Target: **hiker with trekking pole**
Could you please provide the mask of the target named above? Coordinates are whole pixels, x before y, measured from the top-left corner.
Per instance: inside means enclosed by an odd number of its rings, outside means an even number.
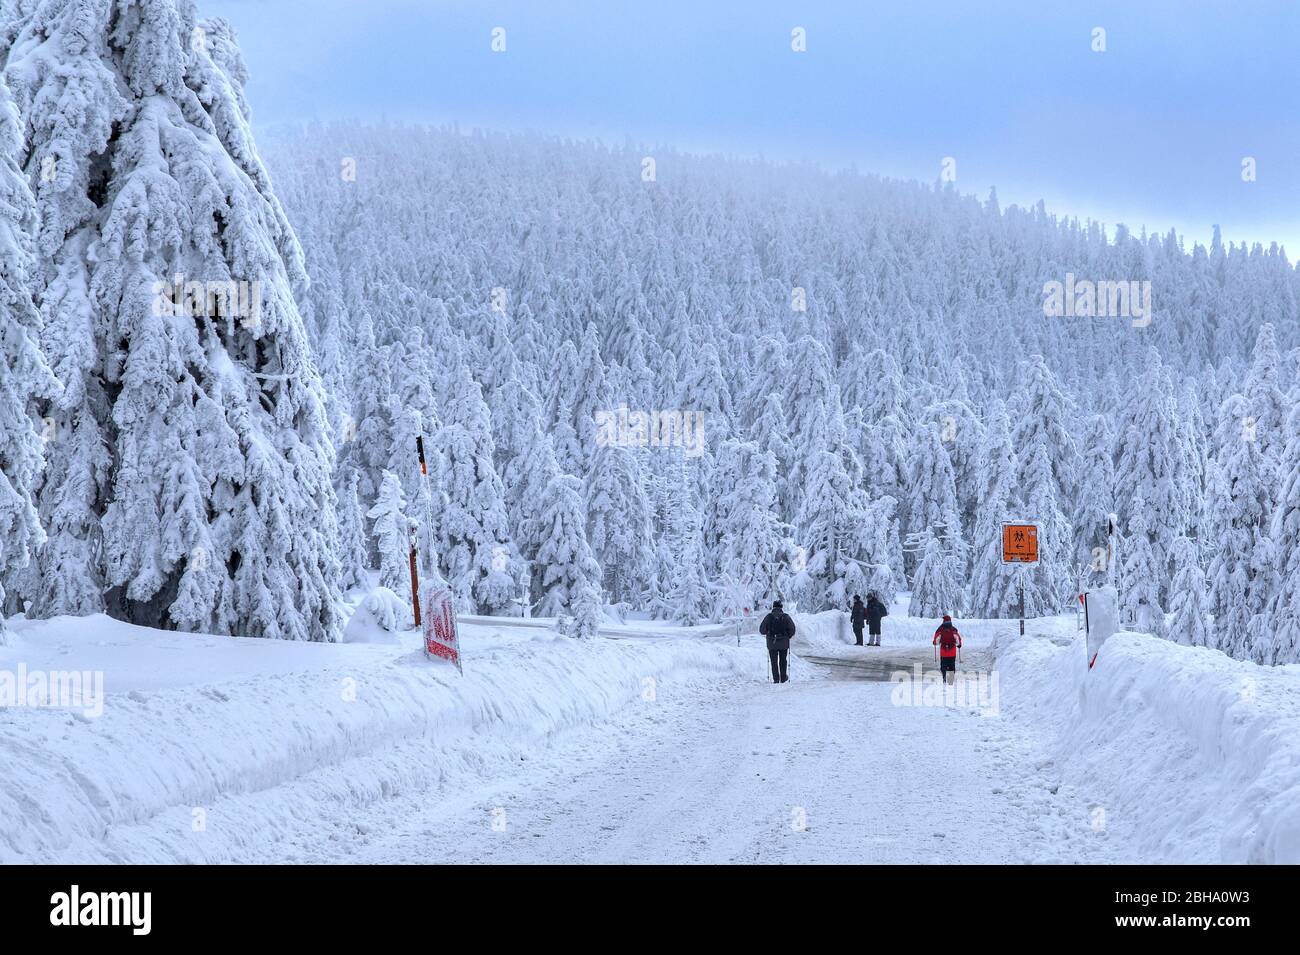
[[[760,632],[766,639],[771,665],[773,683],[781,684],[788,681],[788,653],[791,639],[796,634],[796,626],[792,618],[784,612],[782,601],[776,600],[760,625]]]
[[[940,666],[941,677],[946,684],[955,682],[956,665],[959,659],[962,642],[961,635],[953,623],[950,615],[945,614],[939,627],[935,632],[933,643],[935,647],[936,660]],[[947,676],[952,673],[952,680]]]

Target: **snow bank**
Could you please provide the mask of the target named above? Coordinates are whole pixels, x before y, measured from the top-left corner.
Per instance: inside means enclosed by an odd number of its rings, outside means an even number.
[[[1008,714],[1044,724],[1056,732],[1053,758],[1063,781],[1094,802],[1088,810],[1096,823],[1121,833],[1143,860],[1176,863],[1300,863],[1300,666],[1268,668],[1233,660],[1216,651],[1181,646],[1145,635],[1121,632],[1104,643],[1093,671],[1087,671],[1083,641],[1055,642],[1032,636],[1012,641],[999,656],[1003,705]]]
[[[361,806],[396,793],[445,792],[486,775],[508,773],[564,730],[599,721],[625,705],[652,705],[659,695],[738,673],[760,679],[767,658],[723,641],[692,639],[571,641],[543,630],[466,626],[461,638],[468,657],[463,679],[449,665],[425,661],[410,633],[402,646],[304,644],[162,633],[98,617],[22,624],[16,646],[0,651],[0,667],[103,668],[107,692],[102,716],[94,720],[72,710],[0,708],[0,862],[237,862],[248,845],[267,845],[279,832],[317,823],[323,807]]]
[[[854,642],[848,618],[848,614],[840,611],[826,611],[814,614],[796,613],[792,615],[796,625],[796,636],[793,643],[796,654],[801,646],[805,644],[813,648],[820,648],[838,646]]]

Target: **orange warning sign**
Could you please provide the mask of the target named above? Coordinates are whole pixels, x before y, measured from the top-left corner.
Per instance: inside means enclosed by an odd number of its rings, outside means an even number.
[[[1038,561],[1037,526],[1032,524],[1014,523],[1007,523],[1002,525],[1003,553],[1002,559],[1004,563],[1033,563]]]

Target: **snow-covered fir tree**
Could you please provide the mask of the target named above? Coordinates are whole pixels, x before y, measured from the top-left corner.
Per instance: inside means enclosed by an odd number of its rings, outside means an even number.
[[[1115,463],[1117,508],[1120,515],[1131,514],[1140,498],[1148,512],[1144,521],[1152,556],[1153,581],[1162,599],[1167,591],[1171,568],[1170,551],[1174,540],[1185,533],[1191,523],[1190,490],[1186,451],[1178,439],[1179,429],[1176,401],[1167,371],[1156,349],[1150,346],[1131,378],[1115,433],[1118,446]]]
[[[5,640],[6,584],[25,571],[45,539],[33,498],[44,464],[43,436],[32,413],[36,399],[55,399],[58,389],[39,345],[41,322],[32,294],[33,255],[31,238],[35,230],[35,205],[27,183],[14,161],[22,146],[18,118],[5,83],[0,78],[0,643]]]
[[[1176,569],[1171,595],[1170,638],[1182,644],[1196,646],[1212,646],[1208,598],[1205,576],[1200,565],[1199,550],[1195,541],[1181,536],[1175,543],[1173,553]]]
[[[997,618],[1012,616],[1019,608],[1019,579],[1016,566],[1004,563],[1002,551],[1002,524],[1024,517],[1017,490],[1019,471],[1018,462],[1011,444],[1010,424],[1005,405],[999,398],[990,403],[989,418],[978,454],[976,494],[981,503],[972,535],[974,541],[969,599],[971,612],[980,616]]]
[[[407,505],[400,481],[392,471],[386,471],[383,475],[376,502],[366,514],[372,520],[373,532],[379,551],[380,585],[400,594],[409,592],[411,583],[410,570],[411,523],[405,513]]]
[[[367,580],[365,572],[370,565],[367,541],[371,539],[363,515],[358,494],[359,475],[352,471],[347,477],[345,486],[338,492],[338,506],[340,586],[343,590],[364,586]]]
[[[442,503],[440,517],[439,561],[444,575],[465,612],[504,613],[518,595],[519,561],[509,535],[504,490],[495,468],[491,418],[480,389],[463,364],[453,370],[443,411],[443,426],[440,434]]]
[[[910,612],[913,616],[940,617],[944,614],[960,614],[964,612],[966,601],[964,571],[960,554],[953,553],[935,530],[928,529],[908,538],[906,546],[919,554],[912,582]]]
[[[1165,631],[1164,612],[1160,603],[1158,582],[1160,571],[1148,531],[1148,511],[1140,493],[1134,502],[1120,554],[1120,599],[1121,609],[1127,621],[1137,630],[1163,636]]]
[[[54,436],[39,504],[49,538],[25,587],[37,614],[100,610],[146,625],[324,641],[340,635],[333,459],[322,386],[294,295],[306,287],[300,249],[253,143],[243,85],[247,77],[231,32],[223,20],[198,21],[189,0],[123,0],[117,3],[45,0],[10,21],[0,56],[25,126],[22,164],[31,178],[41,222],[36,238],[43,269],[34,282],[46,325],[42,343],[65,390],[46,410]]]
[[[697,625],[710,619],[717,601],[704,569],[705,563],[702,522],[698,509],[688,497],[683,497],[681,504],[680,540],[669,592],[672,607],[671,618],[673,622],[687,626]]]
[[[593,555],[586,537],[584,504],[581,485],[577,478],[560,472],[556,469],[547,486],[536,519],[536,534],[540,542],[533,564],[539,576],[540,598],[536,610],[540,616],[571,617],[577,624],[576,636],[593,636],[604,600],[600,585],[600,568]]]
[[[1073,562],[1103,573],[1107,572],[1107,535],[1115,510],[1115,469],[1112,455],[1114,443],[1106,416],[1094,413],[1084,425],[1076,503],[1073,515]]]
[[[1254,655],[1248,633],[1252,619],[1265,609],[1271,592],[1268,584],[1273,570],[1268,525],[1272,511],[1274,470],[1259,441],[1252,409],[1242,395],[1231,395],[1222,405],[1214,438],[1215,458],[1210,474],[1208,519],[1213,545],[1208,574],[1210,599],[1215,619],[1213,646],[1240,658]]]
[[[1285,432],[1287,439],[1279,461],[1279,474],[1283,477],[1276,498],[1276,506],[1270,526],[1271,550],[1276,560],[1278,588],[1270,597],[1267,616],[1272,638],[1267,647],[1268,663],[1277,664],[1300,660],[1300,400],[1296,400],[1288,417]]]
[[[781,567],[781,555],[789,538],[790,528],[779,519],[775,456],[755,443],[731,439],[723,442],[718,454],[717,482],[724,489],[718,503],[720,539],[719,577],[739,593],[748,595],[739,606],[727,608],[740,613],[746,607],[754,610],[776,596]]]
[[[596,451],[592,469],[586,480],[585,501],[588,518],[588,538],[595,558],[602,568],[605,589],[611,601],[636,605],[645,580],[654,572],[653,529],[653,507],[645,487],[642,460],[637,450],[606,443]]]

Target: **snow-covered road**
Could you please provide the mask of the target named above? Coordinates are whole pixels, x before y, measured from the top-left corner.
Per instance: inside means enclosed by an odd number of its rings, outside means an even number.
[[[358,815],[354,810],[297,835],[294,843],[267,844],[265,861],[612,863],[750,862],[897,863],[1106,862],[1120,856],[1106,834],[1089,828],[1087,805],[1067,792],[1056,790],[1023,726],[967,708],[893,705],[893,684],[848,678],[843,668],[777,686],[751,678],[728,678],[711,686],[656,693],[607,721],[564,736],[511,778],[466,794],[412,794],[379,802]]]
[[[1136,634],[1117,634],[1091,672],[1071,616],[1032,620],[1023,639],[1007,621],[965,621],[964,672],[995,670],[1000,684],[994,700],[935,700],[925,680],[908,692],[889,678],[932,666],[932,621],[893,614],[884,649],[854,647],[835,613],[802,616],[788,685],[770,684],[761,638],[637,623],[637,636],[576,642],[545,628],[467,622],[461,638],[470,662],[464,673],[423,659],[414,632],[386,644],[318,645],[148,631],[100,616],[15,623],[15,641],[0,651],[0,674],[102,675],[102,707],[18,705],[0,708],[0,758],[20,770],[0,780],[0,860],[20,862],[1070,862],[1290,862],[1300,858],[1299,774],[1300,670],[1232,662],[1219,653]]]

